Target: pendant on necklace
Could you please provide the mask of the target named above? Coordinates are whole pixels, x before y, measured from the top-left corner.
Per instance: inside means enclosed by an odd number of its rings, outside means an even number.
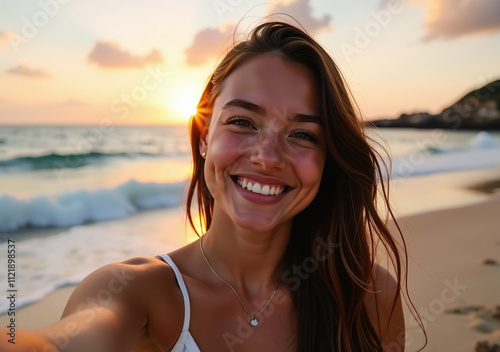
[[[257,326],[259,323],[257,319],[255,318],[257,317],[252,316],[252,318],[250,322],[252,326]]]

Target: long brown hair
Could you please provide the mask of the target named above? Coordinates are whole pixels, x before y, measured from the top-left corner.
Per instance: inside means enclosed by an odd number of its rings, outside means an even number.
[[[271,52],[279,55],[284,59],[302,64],[310,70],[316,79],[318,98],[326,142],[327,155],[319,191],[311,204],[294,218],[291,235],[285,259],[289,267],[309,265],[314,267],[306,279],[297,276],[291,270],[285,273],[282,280],[290,286],[298,316],[298,351],[382,351],[379,329],[371,324],[365,305],[365,298],[372,286],[376,247],[383,247],[391,259],[398,287],[398,293],[392,306],[392,312],[400,295],[403,276],[406,272],[406,250],[403,239],[396,241],[386,226],[387,218],[381,218],[376,209],[377,199],[380,193],[391,217],[387,187],[382,181],[381,158],[370,144],[340,72],[333,60],[324,49],[303,30],[284,22],[269,22],[258,25],[250,34],[247,40],[236,44],[223,59],[212,75],[201,97],[196,114],[191,118],[190,127],[192,153],[194,165],[187,200],[187,215],[192,228],[197,229],[191,208],[195,194],[203,230],[207,230],[211,224],[214,199],[207,188],[204,177],[204,161],[199,152],[200,132],[210,122],[214,101],[220,93],[225,79],[242,63],[258,55]]]

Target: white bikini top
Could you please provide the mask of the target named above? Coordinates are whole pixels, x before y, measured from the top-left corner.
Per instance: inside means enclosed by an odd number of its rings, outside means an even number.
[[[201,352],[189,331],[190,321],[190,302],[188,292],[181,274],[179,270],[172,260],[168,255],[164,254],[158,255],[171,267],[175,275],[178,284],[182,293],[184,301],[184,321],[182,331],[178,340],[171,351],[172,352]]]

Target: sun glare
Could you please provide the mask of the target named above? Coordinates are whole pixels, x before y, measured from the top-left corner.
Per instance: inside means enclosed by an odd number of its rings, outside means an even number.
[[[201,92],[191,87],[180,87],[170,94],[168,101],[168,107],[174,112],[188,119],[196,113],[196,108]]]

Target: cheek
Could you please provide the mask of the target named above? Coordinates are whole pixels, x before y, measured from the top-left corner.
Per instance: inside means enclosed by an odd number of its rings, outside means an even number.
[[[247,139],[240,138],[236,135],[221,134],[212,136],[207,151],[207,157],[205,165],[205,179],[208,187],[213,196],[216,197],[218,192],[226,188],[227,173],[231,174],[231,170],[237,169],[240,164],[241,158],[247,149],[252,145]]]
[[[230,165],[238,161],[241,156],[250,148],[252,144],[248,138],[242,138],[237,135],[227,134],[221,134],[213,137],[209,146],[207,153],[216,170],[221,171],[220,168],[225,169]]]
[[[209,149],[213,155],[217,155],[219,156],[226,153],[236,154],[237,153],[246,150],[251,144],[248,138],[243,138],[242,136],[235,134],[222,134],[218,135],[214,135],[209,144]]]
[[[319,188],[320,183],[323,171],[325,161],[323,157],[317,153],[305,153],[298,158],[298,163],[296,164],[296,168],[299,179],[301,180],[302,186],[306,187],[310,187]]]

